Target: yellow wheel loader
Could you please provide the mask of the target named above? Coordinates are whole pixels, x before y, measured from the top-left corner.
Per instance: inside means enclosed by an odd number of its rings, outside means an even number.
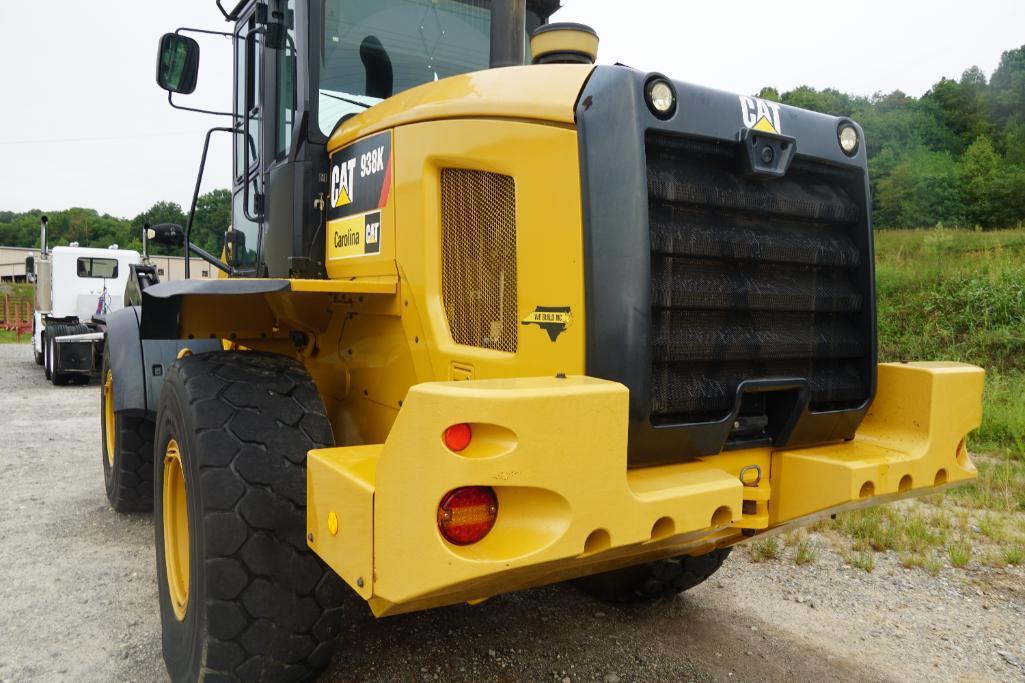
[[[983,370],[953,362],[877,364],[872,235],[865,142],[857,123],[621,66],[595,66],[598,36],[582,25],[549,23],[559,0],[248,0],[223,12],[235,53],[234,106],[214,133],[234,140],[232,221],[220,259],[191,244],[189,226],[152,226],[150,238],[203,257],[223,272],[220,280],[156,283],[152,273],[134,270],[124,308],[109,321],[104,391],[105,467],[108,477],[152,477],[163,652],[171,679],[291,680],[312,677],[332,657],[344,594],[352,590],[378,617],[487,598],[500,593],[567,580],[611,600],[649,599],[688,589],[715,573],[733,545],[849,509],[937,491],[975,477],[964,438],[980,421]],[[200,45],[184,28],[161,39],[156,79],[181,109],[197,83]],[[114,425],[150,423],[153,441],[132,443],[123,462]]]

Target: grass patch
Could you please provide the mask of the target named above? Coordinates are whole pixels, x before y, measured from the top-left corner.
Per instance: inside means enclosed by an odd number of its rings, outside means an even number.
[[[963,568],[967,566],[972,557],[972,549],[971,545],[968,541],[959,539],[950,545],[947,550],[949,559],[952,566],[956,568]]]
[[[975,451],[1015,454],[1025,461],[1025,369],[1025,230],[979,232],[938,228],[926,230],[879,231],[875,234],[880,359],[884,361],[905,360],[953,360],[978,364],[987,370],[983,425],[969,437],[969,447]]]
[[[948,494],[952,499],[967,507],[1005,512],[1025,511],[1025,459],[1020,459],[1008,453],[1000,456],[976,458],[976,465],[979,471],[978,479],[969,484],[951,490]]]
[[[8,294],[17,299],[21,299],[34,300],[35,290],[35,285],[30,283],[8,283],[0,283],[0,295]],[[2,309],[0,309],[0,316],[2,316]]]
[[[923,566],[926,560],[926,556],[922,553],[908,552],[900,554],[900,560],[901,566],[908,569]]]
[[[943,567],[943,563],[934,557],[929,557],[922,563],[922,568],[932,575],[935,576],[939,574]]]
[[[1006,519],[992,514],[985,514],[978,518],[977,523],[979,532],[991,540],[998,543],[1006,542],[1010,537]]]
[[[956,568],[966,568],[976,556],[982,563],[997,567],[1022,563],[1025,552],[1025,518],[1018,513],[1007,513],[980,511],[962,507],[959,500],[948,496],[935,495],[929,502],[914,500],[856,510],[838,515],[836,519],[818,524],[816,530],[834,539],[836,548],[847,563],[862,568],[867,563],[866,556],[889,551],[898,555],[900,565],[907,569],[920,568],[936,575],[947,563]]]
[[[904,507],[886,506],[877,506],[840,514],[832,524],[832,529],[852,539],[852,548],[857,551],[890,551],[920,555],[933,548],[943,546],[957,519],[946,513],[937,513],[927,516],[918,509],[912,510]]]
[[[978,364],[986,369],[982,426],[967,438],[976,463],[980,475],[973,483],[921,499],[921,503],[866,509],[840,515],[837,520],[815,527],[845,536],[856,560],[871,552],[894,551],[904,567],[920,567],[935,574],[948,562],[955,567],[966,567],[975,555],[992,565],[1022,563],[1025,550],[1025,400],[1025,229],[980,232],[939,228],[918,230],[879,231],[875,234],[879,347],[879,360],[951,360]]]
[[[23,334],[19,339],[15,333],[10,331],[0,329],[0,344],[13,344],[17,343],[28,344],[31,340],[31,334]]]
[[[817,551],[808,539],[804,539],[796,543],[793,558],[795,564],[802,565],[814,563],[817,559],[818,555]]]
[[[782,549],[780,543],[774,536],[766,539],[754,541],[747,546],[749,557],[756,562],[760,562],[777,559],[782,555]]]
[[[844,558],[849,564],[866,572],[870,573],[875,569],[875,563],[874,554],[870,552],[859,552],[861,553],[847,554]]]

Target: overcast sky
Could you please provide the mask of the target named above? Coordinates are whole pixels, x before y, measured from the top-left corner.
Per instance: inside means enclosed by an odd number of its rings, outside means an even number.
[[[227,119],[173,110],[154,82],[155,54],[160,34],[184,26],[225,30],[213,0],[105,0],[0,1],[0,23],[5,29],[0,45],[0,210],[57,209],[82,206],[129,218],[162,199],[189,205],[205,130]],[[804,84],[862,94],[898,89],[919,96],[942,76],[958,77],[965,68],[978,64],[988,76],[998,64],[1001,52],[1025,44],[1025,0],[992,0],[905,2],[898,0],[863,0],[857,3],[804,0],[690,2],[683,0],[565,0],[555,19],[590,23],[601,36],[599,61],[661,71],[675,78],[740,93],[753,93],[768,84],[783,90]],[[181,103],[226,109],[230,105],[231,51],[227,38],[201,37],[202,59],[198,92]],[[224,135],[212,148],[204,189],[229,186],[230,142]]]

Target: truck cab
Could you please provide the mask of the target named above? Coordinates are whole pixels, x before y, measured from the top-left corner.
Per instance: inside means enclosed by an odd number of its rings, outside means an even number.
[[[51,318],[73,319],[87,321],[121,308],[124,304],[123,298],[130,272],[130,266],[141,262],[139,253],[133,250],[71,247],[55,247],[51,252],[51,289],[53,305],[48,313]]]
[[[33,352],[37,363],[43,365],[47,378],[62,383],[69,380],[88,381],[89,376],[98,369],[97,360],[102,352],[102,335],[95,336],[104,324],[106,316],[124,306],[124,293],[129,280],[131,267],[141,262],[139,252],[119,249],[114,245],[108,249],[73,246],[56,246],[45,252],[37,264],[37,300],[33,323]]]

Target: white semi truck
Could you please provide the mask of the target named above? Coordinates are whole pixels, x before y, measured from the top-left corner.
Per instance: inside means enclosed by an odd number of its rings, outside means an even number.
[[[44,215],[40,222],[41,238],[41,256],[33,266],[36,282],[36,309],[33,320],[33,351],[36,362],[44,367],[46,377],[58,386],[71,382],[86,384],[98,370],[102,357],[106,315],[125,306],[124,297],[133,266],[143,261],[137,251],[119,249],[115,244],[106,249],[80,247],[75,243],[67,247],[47,248],[46,232],[48,219]]]

